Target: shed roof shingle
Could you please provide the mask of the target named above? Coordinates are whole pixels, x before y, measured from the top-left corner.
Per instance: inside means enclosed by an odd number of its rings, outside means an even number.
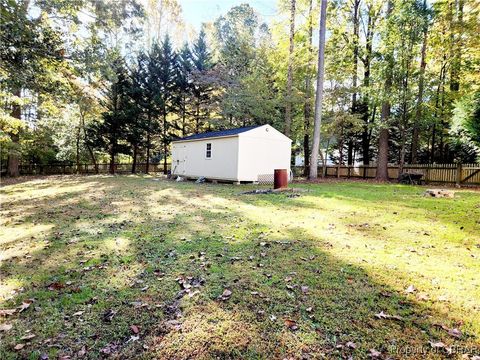
[[[208,132],[197,134],[192,135],[181,138],[176,139],[173,141],[194,140],[201,139],[218,137],[233,136],[253,129],[263,125],[255,125],[257,126],[252,126],[236,128],[232,129],[222,130],[218,131]]]

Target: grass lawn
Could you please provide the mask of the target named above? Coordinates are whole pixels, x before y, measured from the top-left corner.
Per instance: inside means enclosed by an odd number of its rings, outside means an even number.
[[[216,185],[172,182],[145,176],[91,176],[87,177],[54,177],[31,180],[1,188],[0,279],[0,359],[113,358],[199,359],[222,358],[260,359],[269,358],[446,358],[451,351],[453,358],[475,359],[474,355],[480,355],[480,192],[459,190],[454,199],[424,198],[424,187],[350,182],[294,185],[306,189],[298,198],[287,194],[238,195],[254,186]]]

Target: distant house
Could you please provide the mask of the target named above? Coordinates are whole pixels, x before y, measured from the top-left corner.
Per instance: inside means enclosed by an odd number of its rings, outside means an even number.
[[[197,134],[178,139],[172,142],[172,174],[188,178],[196,178],[203,177],[214,180],[222,180],[238,182],[266,182],[273,181],[274,169],[287,169],[290,173],[291,149],[291,140],[270,125],[247,127]]]

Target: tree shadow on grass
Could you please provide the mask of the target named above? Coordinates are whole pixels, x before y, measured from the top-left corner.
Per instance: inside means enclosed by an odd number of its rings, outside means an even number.
[[[16,260],[0,267],[1,278],[23,278],[25,290],[15,295],[5,306],[16,305],[29,298],[37,299],[29,309],[8,319],[15,327],[1,336],[0,355],[4,358],[26,357],[33,352],[80,357],[84,348],[87,359],[109,356],[120,358],[248,358],[319,357],[323,354],[329,358],[353,356],[365,359],[370,348],[375,348],[385,356],[408,357],[402,352],[407,346],[430,349],[424,357],[442,358],[444,349],[434,354],[427,341],[443,340],[447,344],[472,344],[475,340],[466,335],[458,342],[433,325],[436,314],[413,298],[376,281],[362,268],[334,257],[325,249],[329,246],[323,239],[307,237],[300,227],[277,228],[257,217],[246,215],[230,188],[194,188],[188,185],[158,184],[133,179],[120,183],[110,179],[95,186],[105,192],[111,204],[101,219],[96,220],[100,198],[86,200],[76,192],[72,204],[84,203],[84,214],[66,214],[60,225],[44,235],[52,241],[51,247],[34,251],[20,264]],[[13,351],[13,347],[29,329],[38,336],[20,352]],[[42,215],[46,209],[39,206],[27,221],[49,220]],[[375,318],[380,311],[401,316],[402,320]],[[193,283],[189,294],[183,291],[178,279]],[[233,294],[224,301],[217,299],[227,287]],[[77,225],[83,222],[101,231],[89,231],[88,225],[78,232]],[[133,207],[123,208],[119,204],[129,200]],[[444,324],[453,325],[456,320],[445,318]],[[205,280],[199,286],[195,279]],[[66,200],[62,196],[58,200],[59,204]],[[55,234],[64,231],[57,240]],[[138,334],[132,328],[137,325]]]
[[[169,332],[160,331],[161,335],[154,337],[146,357],[207,358],[213,357],[228,358],[280,358],[291,356],[296,358],[324,356],[331,357],[354,355],[362,358],[367,356],[368,349],[375,348],[385,354],[403,357],[401,352],[409,348],[423,351],[429,349],[429,342],[441,339],[448,343],[453,343],[451,339],[434,326],[433,321],[439,318],[427,307],[385,285],[378,284],[362,269],[332,257],[307,240],[290,240],[299,238],[298,230],[291,230],[287,237],[282,236],[276,240],[271,236],[259,240],[254,237],[218,243],[215,250],[211,238],[208,243],[210,252],[204,242],[196,242],[188,246],[179,256],[189,257],[193,254],[203,254],[206,259],[195,259],[186,263],[184,274],[191,277],[204,276],[206,281],[203,292],[194,303],[188,301],[181,319],[182,327]],[[232,291],[232,297],[226,302],[217,300],[226,287]],[[382,312],[402,319],[377,319],[374,315]],[[295,332],[284,324],[286,320],[293,320],[298,328]],[[428,351],[428,356],[441,358],[445,354]],[[212,260],[212,266],[203,271],[201,264]],[[220,248],[229,252],[220,257],[216,256]],[[348,341],[355,342],[355,350],[347,346]],[[260,246],[261,241],[267,243],[268,247]],[[444,323],[451,323],[444,316]],[[174,247],[178,249],[182,247],[180,243]]]

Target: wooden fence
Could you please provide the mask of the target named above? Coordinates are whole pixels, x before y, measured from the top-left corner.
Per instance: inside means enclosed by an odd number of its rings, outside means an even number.
[[[83,174],[95,174],[95,166],[92,164],[80,164],[77,172],[77,164],[70,165],[64,164],[38,165],[37,164],[19,165],[20,175],[51,175],[74,174],[78,173]],[[131,173],[132,164],[126,163],[117,163],[115,166],[115,172],[120,174]],[[155,173],[158,172],[163,172],[163,163],[150,163],[149,168],[149,172]],[[102,163],[98,165],[99,173],[104,174],[109,173],[109,163]],[[135,171],[141,173],[146,171],[146,163],[137,163]],[[168,162],[167,166],[167,170],[170,170],[170,165]]]
[[[464,185],[480,185],[480,164],[418,164],[416,165],[405,165],[403,171],[409,173],[423,174],[422,180],[426,183],[438,183]],[[78,173],[83,174],[95,174],[95,168],[93,164],[81,164],[78,170],[76,164],[70,165],[58,164],[60,165],[44,165],[31,164],[27,165],[20,165],[20,175],[49,175],[72,174]],[[327,177],[371,179],[376,177],[376,166],[368,166],[326,165],[328,166],[318,168],[319,176],[323,175]],[[124,163],[115,163],[116,173],[122,174],[131,173],[132,164]],[[398,165],[389,165],[388,170],[390,179],[397,179],[399,174],[399,169]],[[156,173],[163,172],[163,163],[150,164],[149,172]],[[109,173],[109,163],[98,164],[99,173],[104,174]],[[138,163],[135,172],[144,173],[146,168],[146,163]],[[302,176],[303,172],[303,167],[292,167],[293,173],[297,176]],[[167,171],[170,170],[170,163],[167,163]],[[5,168],[2,168],[2,175],[4,175]]]
[[[438,183],[464,185],[480,185],[480,164],[417,164],[415,165],[405,165],[402,172],[408,173],[423,174],[422,180],[426,183]],[[358,178],[371,179],[376,177],[376,166],[368,166],[326,165],[328,166],[318,168],[319,176],[323,175],[327,177],[352,178]],[[391,165],[387,168],[390,179],[397,179],[399,175],[399,165]],[[300,176],[303,172],[303,167],[294,167],[294,174]]]

